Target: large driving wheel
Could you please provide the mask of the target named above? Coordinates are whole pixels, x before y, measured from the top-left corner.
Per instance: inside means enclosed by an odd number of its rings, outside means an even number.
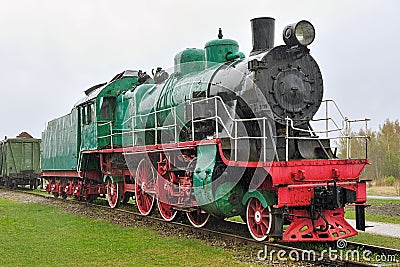
[[[122,187],[120,183],[118,182],[112,182],[111,179],[107,179],[107,197],[109,205],[112,208],[116,208],[119,206],[121,198]]]
[[[135,189],[135,196],[137,205],[139,212],[143,215],[148,215],[152,212],[154,204],[155,197],[154,196],[155,188],[154,190],[155,182],[155,177],[153,168],[151,164],[148,160],[142,159],[139,164],[136,172]]]
[[[196,209],[196,210],[189,212],[185,213],[187,214],[187,217],[190,222],[194,227],[198,228],[202,227],[207,223],[210,216],[210,214],[200,209]]]
[[[169,188],[175,186],[167,180],[164,176],[158,174],[157,183],[158,187],[157,198],[157,204],[160,214],[164,220],[169,221],[173,221],[175,218],[178,212],[174,207],[173,204],[177,201],[174,201],[173,197],[172,199],[169,193],[169,191],[173,189]],[[165,176],[169,177],[168,174]]]
[[[255,198],[251,198],[248,203],[247,208],[246,217],[247,215],[247,225],[249,230],[252,237],[258,241],[262,241],[266,239],[269,233],[271,226],[271,209],[268,205],[265,209],[259,200]]]
[[[167,203],[160,201],[162,200],[157,200],[157,203],[160,214],[164,220],[169,221],[173,221],[175,218],[178,212],[173,206]]]

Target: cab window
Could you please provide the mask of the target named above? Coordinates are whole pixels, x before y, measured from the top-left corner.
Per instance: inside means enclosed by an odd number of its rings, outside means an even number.
[[[101,105],[100,114],[100,119],[103,120],[110,120],[113,118],[113,114],[116,106],[116,98],[114,97],[103,97]]]
[[[85,106],[82,106],[81,109],[81,122],[82,124],[86,124],[86,118],[87,120],[86,115],[86,110]]]

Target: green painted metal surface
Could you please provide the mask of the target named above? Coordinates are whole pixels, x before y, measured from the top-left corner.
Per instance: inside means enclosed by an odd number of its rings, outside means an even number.
[[[242,204],[245,206],[250,198],[256,198],[261,202],[263,207],[265,208],[268,206],[272,206],[277,203],[276,195],[271,191],[267,190],[249,190],[245,195],[242,200]]]
[[[216,161],[217,145],[201,145],[197,147],[197,158],[195,170],[193,174],[193,178],[194,194],[198,205],[205,210],[213,214],[219,213],[215,203],[215,198],[213,194],[212,180],[213,182],[212,176]]]
[[[216,161],[217,147],[216,145],[201,145],[197,147],[197,158],[195,170],[193,174],[193,178],[194,194],[198,205],[204,210],[216,216],[223,217],[229,217],[241,214],[244,208],[242,201],[244,193],[241,186],[232,182],[227,182],[219,183],[218,177],[213,177],[213,173]],[[216,186],[215,192],[213,191]]]
[[[74,108],[71,113],[48,122],[46,129],[42,134],[41,155],[41,170],[76,170],[78,161],[80,145],[79,114],[78,109]]]
[[[123,146],[127,146],[132,145],[133,142],[135,145],[154,144],[154,137],[153,135],[141,130],[148,128],[147,121],[154,121],[154,115],[149,114],[154,108],[154,102],[149,104],[150,106],[143,104],[142,100],[145,96],[150,99],[154,101],[156,98],[153,94],[158,85],[152,84],[143,84],[135,88],[136,89],[128,96],[130,97],[126,101],[127,106],[121,127],[127,132],[124,136],[123,140]],[[140,112],[139,110],[141,105],[145,111]],[[137,131],[133,137],[131,131],[133,130]],[[144,114],[144,116],[140,116],[140,114]]]
[[[87,91],[87,95],[77,103],[70,113],[60,118],[55,119],[49,122],[46,129],[42,134],[43,141],[41,155],[42,159],[41,166],[42,170],[76,170],[79,164],[80,153],[83,151],[122,146],[124,140],[130,140],[133,138],[124,138],[124,134],[131,135],[132,123],[126,120],[126,114],[130,112],[132,102],[136,101],[134,92],[138,84],[137,71],[125,71],[118,75],[108,83],[98,85]],[[90,163],[87,167],[86,159],[82,159],[82,166],[93,169]],[[127,144],[132,145],[132,141]]]
[[[119,176],[114,176],[104,175],[103,178],[103,182],[106,183],[107,179],[109,179],[113,182],[123,182],[124,178],[123,180],[123,177]]]
[[[223,63],[229,61],[227,60],[232,60],[239,57],[239,49],[238,43],[236,41],[229,39],[215,39],[217,40],[212,40],[206,43],[205,46],[205,50],[207,63],[207,67],[209,67],[217,63]],[[233,57],[232,59],[232,56],[229,57],[228,55],[238,55]]]
[[[174,127],[168,127],[175,123],[174,112],[176,112],[178,128],[182,128],[187,122],[184,117],[184,111],[186,100],[193,99],[193,95],[205,95],[210,81],[217,68],[217,65],[202,71],[189,73],[183,76],[172,74],[164,83],[145,88],[138,87],[135,91],[141,96],[136,98],[135,107],[137,118],[134,128],[138,130],[150,129],[155,127],[156,121],[158,126],[166,126],[158,136],[170,137],[170,139],[158,139],[164,143],[174,142]],[[150,145],[155,144],[154,133],[150,130],[146,132],[142,132],[142,136],[138,139],[136,145]],[[155,115],[154,111],[157,111],[157,115]],[[182,142],[187,140],[178,140]]]
[[[123,146],[128,146],[132,145],[132,137],[131,133],[132,127],[132,121],[129,115],[131,106],[134,101],[133,97],[134,93],[133,88],[119,95],[117,99],[116,115],[114,131],[121,133],[116,136],[116,143],[120,143]]]
[[[175,56],[174,61],[174,71],[175,75],[185,75],[193,72],[197,72],[201,71],[205,69],[205,51],[201,49],[189,48],[183,51],[182,51]]]
[[[130,76],[113,81],[106,85],[96,99],[96,112],[97,130],[96,134],[90,138],[90,145],[82,147],[82,150],[87,150],[108,147],[118,147],[122,146],[122,126],[117,119],[118,112],[126,112],[126,104],[118,101],[120,94],[129,90],[138,84],[138,78]]]
[[[79,110],[80,118],[80,130],[81,138],[80,150],[87,150],[96,149],[97,147],[96,143],[97,129],[97,122],[94,113],[96,106],[94,102],[90,102],[77,108]],[[87,109],[88,111],[89,109],[92,114],[88,114]],[[90,121],[88,118],[91,117]]]
[[[33,138],[9,138],[11,139],[6,139],[0,142],[0,177],[18,177],[19,174],[26,173],[40,174],[40,144],[41,140]]]
[[[123,121],[124,115],[129,104],[124,99],[125,94],[129,96],[138,84],[138,80],[137,71],[124,71],[113,78],[110,82],[98,85],[92,91],[87,92],[87,96],[80,100],[75,107],[79,112],[81,137],[81,144],[80,149],[83,151],[122,146],[123,132]]]
[[[243,192],[243,188],[238,184],[231,182],[227,182],[222,184],[216,189],[215,196],[216,205],[220,212],[224,213],[224,217],[229,217],[241,214],[244,209],[244,207],[241,201],[243,197],[244,193]]]
[[[176,132],[180,132],[189,123],[191,118],[184,118],[185,103],[189,100],[196,100],[197,97],[203,97],[207,96],[207,91],[213,77],[221,65],[231,60],[240,59],[244,57],[243,53],[238,52],[238,42],[228,39],[219,39],[208,42],[205,46],[205,50],[191,48],[180,52],[174,57],[174,71],[166,81],[146,90],[140,94],[140,100],[136,99],[135,110],[137,116],[140,116],[140,120],[136,120],[134,127],[137,130],[143,130],[135,140],[135,145],[151,145],[157,143],[168,143],[176,141],[185,141],[175,134],[175,128],[170,126],[175,124],[175,116],[176,118],[177,128]],[[156,125],[164,128],[156,133],[152,130]],[[157,140],[154,139],[157,134]]]

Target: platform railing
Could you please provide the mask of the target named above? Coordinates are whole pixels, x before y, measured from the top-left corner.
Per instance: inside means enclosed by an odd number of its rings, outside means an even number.
[[[101,139],[110,138],[110,145],[112,150],[114,147],[114,145],[113,138],[115,134],[113,132],[113,125],[112,121],[108,121],[110,122],[100,123],[99,121],[98,126],[99,127],[107,126],[108,124],[109,130],[109,134],[102,136],[98,136],[98,139]]]
[[[368,135],[368,122],[371,120],[367,118],[361,119],[351,120],[345,117],[334,100],[328,100],[330,99],[322,101],[325,107],[325,118],[315,118],[310,121],[311,123],[320,122],[325,122],[325,130],[317,130],[311,129],[311,124],[309,129],[305,129],[296,127],[295,128],[293,120],[289,118],[285,118],[286,124],[286,132],[285,136],[286,142],[286,160],[288,160],[289,140],[294,139],[300,140],[301,139],[315,140],[319,134],[324,135],[325,133],[325,139],[340,141],[341,140],[345,140],[345,144],[346,156],[347,159],[351,158],[351,139],[361,139],[365,140],[365,158],[369,157],[368,156],[368,141],[370,137]],[[360,123],[364,124],[359,128],[364,128],[365,132],[365,135],[354,135],[352,132],[352,127],[355,124],[360,124]],[[311,137],[297,137],[289,135],[291,129],[301,132],[307,132]],[[330,103],[334,111],[338,114],[341,121],[340,126],[336,121],[330,114],[329,111],[332,110],[329,106]],[[329,125],[330,121],[334,127],[330,129]]]
[[[238,142],[240,140],[253,140],[257,139],[262,140],[264,149],[263,158],[263,162],[267,161],[267,154],[265,150],[266,146],[267,139],[272,138],[267,135],[267,129],[268,119],[267,117],[255,118],[241,119],[233,118],[230,113],[222,98],[218,96],[214,96],[214,97],[197,100],[191,102],[192,114],[192,140],[194,140],[194,124],[205,121],[215,121],[216,129],[215,133],[214,138],[220,138],[219,124],[225,131],[223,135],[233,141],[234,160],[238,161],[238,149],[239,151]],[[262,136],[250,136],[246,133],[246,135],[240,136],[238,132],[238,124],[243,124],[246,122],[258,122],[259,125],[261,125],[262,132]],[[200,105],[204,102],[209,102],[213,101],[214,112],[214,116],[212,116],[205,118],[196,119],[194,109],[195,105]],[[225,121],[224,123],[221,113],[224,112],[224,114],[233,124],[233,129],[232,133],[227,127]]]
[[[323,130],[306,129],[295,127],[293,119],[286,118],[286,131],[285,136],[286,142],[285,160],[289,161],[289,139],[302,139],[315,140],[319,138],[319,134],[327,136],[323,139],[326,139],[339,141],[343,138],[346,142],[346,158],[351,158],[351,139],[361,139],[365,140],[365,158],[367,158],[367,149],[369,137],[367,134],[368,132],[368,123],[371,119],[365,118],[366,119],[351,120],[344,116],[343,115],[335,101],[331,100],[325,100],[322,102],[325,106],[325,118],[319,118],[311,120],[311,122],[325,122],[325,129]],[[224,129],[227,136],[234,141],[234,159],[237,160],[238,146],[237,141],[241,139],[262,139],[264,151],[263,156],[264,162],[266,158],[266,142],[269,137],[274,141],[274,138],[278,138],[281,136],[273,136],[270,130],[268,133],[267,129],[271,130],[271,126],[266,124],[270,121],[267,117],[246,119],[236,119],[231,116],[225,104],[220,97],[216,96],[212,98],[198,100],[192,102],[192,127],[197,122],[215,119],[217,126],[219,122]],[[208,118],[198,119],[197,120],[193,118],[193,110],[195,105],[209,100],[214,100],[215,115]],[[259,121],[262,129],[262,136],[238,136],[238,132],[237,129],[238,123],[244,123],[251,121]],[[221,109],[233,123],[234,127],[233,136],[231,135],[222,119],[220,115]],[[362,122],[365,129],[365,135],[354,135],[351,131],[353,125]],[[306,137],[290,136],[291,129],[302,132],[307,132],[309,136]],[[330,110],[329,105],[333,106],[333,111],[337,112],[341,120],[341,123],[337,123],[335,119],[330,116]],[[216,126],[216,138],[220,137]],[[192,139],[194,139],[194,132],[192,128]],[[334,127],[329,127],[330,122]],[[218,110],[219,106],[223,107]],[[336,136],[331,135],[336,134]]]
[[[267,161],[267,142],[270,138],[275,148],[276,138],[285,138],[286,150],[285,160],[289,161],[289,140],[294,139],[320,140],[318,135],[326,135],[323,139],[336,140],[346,139],[346,157],[351,159],[351,139],[356,139],[361,138],[365,140],[367,145],[368,136],[356,136],[351,133],[352,124],[364,122],[367,134],[369,119],[355,120],[350,120],[343,116],[336,103],[332,100],[324,100],[325,108],[325,118],[314,119],[310,122],[325,122],[325,129],[321,130],[307,129],[298,128],[292,119],[286,117],[286,132],[284,136],[280,136],[274,135],[271,123],[271,118],[266,117],[242,119],[233,117],[221,97],[216,96],[208,98],[204,98],[196,100],[187,100],[185,105],[189,105],[191,112],[191,116],[189,124],[183,122],[177,113],[177,106],[170,107],[160,110],[156,110],[146,114],[135,114],[125,120],[123,124],[131,123],[131,129],[122,130],[118,133],[113,133],[112,122],[106,123],[110,125],[110,134],[98,138],[111,138],[111,147],[113,147],[113,137],[117,134],[130,135],[133,146],[138,145],[135,139],[136,135],[142,133],[150,131],[154,133],[154,144],[158,144],[158,135],[166,130],[173,132],[173,142],[179,143],[179,130],[184,127],[191,127],[191,140],[195,141],[195,128],[196,124],[207,121],[214,121],[215,125],[215,130],[214,135],[208,138],[220,138],[223,131],[223,138],[229,138],[233,147],[233,160],[238,161],[239,140],[261,140],[263,145],[263,160]],[[257,122],[260,128],[261,136],[250,136],[245,131],[243,135],[239,134],[238,126],[248,122]],[[204,104],[212,108],[210,116],[197,118],[196,114],[196,107],[204,106]],[[169,113],[171,117],[169,119],[170,123],[159,125],[158,118],[160,113]],[[341,120],[339,124],[331,117],[328,111],[330,111],[329,104],[331,104],[338,113]],[[291,130],[302,132],[307,132],[308,136],[299,137],[290,135]],[[152,127],[146,128],[149,118],[152,118]],[[231,129],[226,125],[231,123]],[[278,158],[276,150],[274,155]],[[139,121],[141,125],[136,124]],[[332,124],[333,128],[328,126]]]
[[[177,115],[176,106],[160,110],[153,111],[149,113],[145,114],[137,114],[130,117],[123,122],[123,125],[126,125],[129,121],[131,124],[131,130],[127,129],[123,130],[121,134],[131,134],[132,145],[137,145],[135,142],[135,138],[137,134],[147,132],[154,132],[154,140],[155,140],[154,144],[158,144],[159,131],[168,130],[173,129],[174,135],[173,141],[177,143],[179,142],[178,131],[179,124],[178,123],[179,118]],[[163,125],[158,125],[158,113],[171,113],[172,118],[174,123],[167,124],[163,123]],[[149,117],[153,117],[154,121],[152,123],[153,127],[146,128],[146,126],[148,123]],[[141,127],[135,128],[136,123],[139,119]]]

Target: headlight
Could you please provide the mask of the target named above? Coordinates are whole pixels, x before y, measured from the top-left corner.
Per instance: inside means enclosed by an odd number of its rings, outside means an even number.
[[[306,46],[310,44],[314,41],[315,37],[315,30],[312,24],[305,20],[300,21],[300,22],[286,26],[283,32],[283,37],[284,41],[288,46],[292,46],[299,45]]]

